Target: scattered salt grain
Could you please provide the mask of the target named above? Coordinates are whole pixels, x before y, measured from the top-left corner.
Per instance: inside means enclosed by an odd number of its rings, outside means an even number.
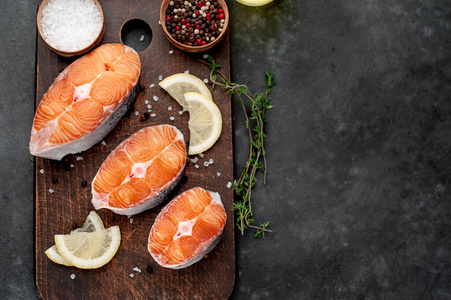
[[[156,115],[157,114],[153,113],[149,116],[154,117],[156,117]]]
[[[134,274],[132,274],[128,275],[132,278],[134,277]]]
[[[175,118],[172,116],[170,118],[171,121],[174,121]]]
[[[44,169],[40,169],[39,173],[40,171],[40,174],[44,174]]]
[[[141,114],[137,111],[135,111],[135,115],[138,116]]]
[[[72,164],[70,164],[70,168],[74,168],[74,165]]]
[[[189,74],[189,70],[187,70],[183,72],[186,74]]]
[[[158,24],[161,25],[161,21],[159,19]]]
[[[205,156],[203,155],[205,154],[201,153],[200,152],[199,157],[203,158]]]
[[[205,167],[208,167],[209,166],[209,162],[207,161],[205,161],[204,164]]]
[[[145,38],[145,36],[143,35],[141,35],[140,40],[140,42],[143,42]]]
[[[199,167],[200,166],[196,164],[195,167],[196,168],[198,169]]]
[[[217,175],[218,177],[222,175],[221,174],[220,172],[217,172]]]
[[[154,94],[153,99],[154,101],[158,101],[159,98],[155,95]]]
[[[107,144],[105,143],[107,142],[103,141],[100,143],[105,146]]]
[[[175,51],[171,50],[170,49],[169,54],[173,54],[173,52]]]
[[[141,273],[141,269],[137,268],[139,267],[134,267],[133,270],[139,273]]]
[[[213,158],[212,160],[211,158],[209,161],[209,164],[213,164],[214,162]]]
[[[83,160],[83,157],[82,156],[78,156],[77,155],[76,160],[79,161]]]
[[[195,159],[191,159],[190,158],[191,162],[195,163],[200,159],[197,157],[193,158]]]
[[[144,104],[148,104],[149,102],[149,100],[145,100],[144,103]]]
[[[75,274],[71,274],[70,277],[73,281],[74,280],[76,276]]]
[[[147,107],[149,109],[153,108],[152,107],[152,105],[148,104]]]
[[[71,52],[77,51],[89,46],[98,36],[102,28],[102,16],[100,10],[92,0],[50,0],[42,11],[41,28],[42,33],[47,43],[58,50]]]
[[[208,54],[204,54],[203,57],[205,59],[206,59],[210,56]]]
[[[161,80],[159,81],[163,80],[163,76],[161,75],[160,74],[158,79]]]
[[[183,111],[179,111],[179,115],[182,115],[183,113]]]
[[[154,84],[150,84],[150,86],[148,87],[152,88],[156,85]]]
[[[49,191],[50,193],[54,193],[54,190],[50,188]]]
[[[130,224],[134,223],[133,222],[133,218],[130,218]]]
[[[208,84],[209,80],[206,78],[202,81],[204,81],[204,83]]]
[[[229,182],[227,184],[227,188],[231,188],[232,184],[233,183]]]
[[[168,109],[168,111],[172,111],[172,106],[169,106]]]
[[[149,114],[152,110],[150,109],[148,109]]]

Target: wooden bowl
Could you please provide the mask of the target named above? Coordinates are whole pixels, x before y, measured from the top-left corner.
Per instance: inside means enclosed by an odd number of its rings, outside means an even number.
[[[219,43],[224,36],[228,28],[229,22],[229,13],[227,5],[225,0],[216,0],[224,11],[225,19],[223,30],[219,35],[214,41],[203,46],[193,46],[185,45],[175,40],[171,35],[166,28],[166,11],[171,0],[163,0],[160,9],[160,18],[161,26],[165,35],[170,42],[176,47],[181,50],[188,52],[195,53],[203,52],[208,50],[212,48]]]
[[[102,20],[102,27],[96,39],[88,46],[82,49],[74,51],[66,51],[60,50],[51,46],[46,40],[43,35],[41,26],[42,14],[43,9],[47,5],[50,0],[43,0],[39,6],[37,14],[37,25],[38,31],[41,37],[47,46],[53,51],[59,55],[66,57],[78,56],[87,52],[91,50],[100,43],[104,35],[105,31],[105,21],[104,14],[102,8],[100,4],[97,0],[93,0],[93,1],[99,9],[101,14]]]

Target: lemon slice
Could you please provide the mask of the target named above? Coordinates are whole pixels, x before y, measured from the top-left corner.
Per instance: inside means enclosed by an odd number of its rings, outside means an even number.
[[[67,235],[55,235],[55,243],[58,253],[67,261],[74,266],[83,269],[93,269],[101,267],[110,261],[116,253],[119,247],[121,239],[120,230],[118,226],[113,226],[107,229],[103,229],[92,232],[78,232],[74,231]]]
[[[221,112],[214,102],[205,96],[194,92],[184,93],[184,97],[187,104],[190,117],[188,124],[190,134],[190,138],[188,154],[191,155],[201,153],[211,148],[220,136],[222,128],[222,121]]]
[[[49,259],[56,263],[67,266],[74,266],[66,260],[59,254],[57,250],[56,245],[53,245],[53,246],[46,250],[45,253]]]
[[[99,230],[104,229],[104,225],[101,219],[96,212],[92,211],[87,217],[82,227],[75,229],[75,232],[93,232]],[[56,263],[68,266],[72,266],[73,265],[66,260],[59,254],[55,245],[46,250],[45,253],[49,259]]]
[[[265,5],[273,1],[274,0],[238,0],[236,1],[245,5],[252,6],[260,6]]]
[[[159,86],[167,92],[182,106],[184,111],[187,111],[188,107],[185,101],[184,94],[190,92],[194,92],[199,93],[210,99],[213,102],[211,94],[208,88],[202,80],[195,76],[190,74],[180,73],[179,74],[175,74],[166,78],[159,83]]]

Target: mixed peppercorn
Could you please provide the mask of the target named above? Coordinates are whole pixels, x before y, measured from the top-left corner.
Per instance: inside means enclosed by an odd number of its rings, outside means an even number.
[[[175,0],[169,2],[169,5],[166,11],[166,21],[165,25],[167,30],[175,40],[185,45],[192,46],[203,46],[215,41],[224,29],[225,17],[224,11],[219,4],[217,0]]]

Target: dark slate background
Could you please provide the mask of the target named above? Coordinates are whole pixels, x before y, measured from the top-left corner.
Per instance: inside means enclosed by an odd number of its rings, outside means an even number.
[[[273,110],[268,111],[267,143],[269,173],[267,184],[263,187],[261,178],[252,195],[256,222],[271,221],[270,227],[274,232],[262,240],[254,239],[252,232],[236,236],[237,271],[235,288],[230,299],[451,299],[451,198],[448,193],[451,188],[451,54],[451,1],[413,0],[277,0],[272,4],[259,8],[246,7],[233,1],[228,1],[231,12],[231,42],[232,78],[235,82],[247,83],[253,92],[264,89],[265,70],[276,72],[277,84],[272,93]],[[35,46],[36,37],[35,16],[38,0],[0,1],[0,85],[0,274],[0,299],[35,299],[33,251],[33,164],[29,161],[28,143],[34,110]],[[236,175],[247,158],[247,138],[240,106],[234,105],[234,133]]]

